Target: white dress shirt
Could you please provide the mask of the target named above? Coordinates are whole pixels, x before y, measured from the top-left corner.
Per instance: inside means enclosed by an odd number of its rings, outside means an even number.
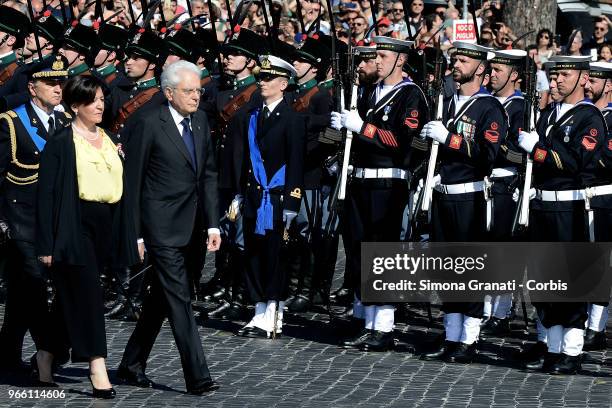
[[[266,103],[264,101],[263,107],[266,107],[267,105],[269,112],[270,110],[270,115],[271,117],[272,113],[274,110],[280,103],[283,99],[283,97],[281,97],[281,98],[273,102],[268,105],[264,104]]]
[[[38,117],[42,123],[46,131],[48,132],[49,128],[49,118],[53,116],[53,118],[55,125],[56,130],[57,128],[57,121],[53,111],[50,115],[34,103],[35,102],[30,101],[30,103],[35,113]]]

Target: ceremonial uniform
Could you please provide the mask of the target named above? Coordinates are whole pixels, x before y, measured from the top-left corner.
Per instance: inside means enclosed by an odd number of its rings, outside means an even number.
[[[14,49],[0,56],[0,86],[6,83],[13,75],[18,66],[17,61],[17,56],[13,50],[17,50],[23,46],[25,37],[27,36],[31,29],[30,23],[28,17],[15,9],[5,6],[0,6],[0,33],[2,37],[1,41],[3,46],[9,35],[14,36],[16,40],[12,47]]]
[[[420,130],[429,119],[428,107],[422,90],[408,78],[394,84],[384,84],[384,77],[370,97],[366,114],[363,120],[355,118],[361,125],[359,130],[353,132],[352,164],[354,168],[347,194],[344,223],[345,236],[351,240],[345,243],[350,254],[350,272],[353,276],[352,280],[357,286],[361,279],[361,242],[399,242],[404,211],[408,203],[411,172],[423,159],[428,146],[426,142],[418,138]],[[393,347],[394,305],[369,305],[364,306],[365,328],[359,337],[341,343],[346,347],[357,347],[367,351],[384,351]],[[406,54],[413,42],[375,36],[374,41],[377,45],[377,50],[390,51]],[[355,310],[361,307],[360,287],[356,286]],[[351,130],[350,118],[358,113],[346,114],[347,129]]]
[[[51,115],[30,101],[8,112],[0,114],[0,221],[7,223],[11,236],[8,248],[8,295],[3,324],[0,334],[0,344],[5,362],[20,361],[24,335],[29,330],[37,348],[54,353],[59,363],[67,361],[67,349],[62,338],[63,324],[55,310],[51,310],[47,293],[48,270],[37,260],[35,249],[36,237],[36,200],[40,155],[47,141],[57,132],[71,123],[71,118],[68,114],[55,110]],[[34,81],[38,78],[63,79],[67,76],[64,63],[59,59],[29,74]],[[55,332],[61,336],[49,336]]]
[[[605,141],[606,130],[603,117],[598,109],[587,99],[574,105],[563,103],[552,107],[549,113],[542,116],[537,125],[537,135],[521,133],[521,147],[529,152],[534,161],[533,184],[536,190],[536,197],[530,202],[530,222],[531,240],[535,242],[583,242],[589,240],[589,234],[585,226],[585,187],[593,187],[603,183],[597,177],[597,156]],[[535,303],[540,322],[546,329],[547,355],[543,365],[543,370],[555,373],[575,373],[578,368],[583,342],[583,335],[587,314],[587,303]],[[560,56],[555,59],[557,70],[589,70],[588,57],[574,57]],[[574,264],[580,269],[580,260],[567,258],[568,265]],[[529,269],[546,268],[534,261],[529,264]],[[535,140],[533,144],[526,141],[535,136]]]
[[[250,299],[256,304],[254,318],[237,333],[242,336],[271,337],[282,333],[283,303],[287,296],[287,273],[279,264],[280,252],[284,237],[300,207],[303,191],[305,137],[306,127],[303,117],[295,113],[282,97],[266,105],[257,106],[240,113],[240,121],[246,143],[244,172],[241,176],[241,184],[244,197],[244,226],[247,273],[246,284]],[[264,56],[261,60],[260,74],[272,77],[282,76],[288,79],[296,73],[295,69],[284,60],[273,56]]]
[[[478,242],[486,239],[487,211],[487,203],[483,197],[485,185],[484,179],[490,175],[502,143],[507,133],[508,121],[506,114],[500,102],[491,95],[485,88],[481,87],[479,91],[472,95],[455,95],[443,117],[443,124],[436,122],[429,123],[424,130],[425,134],[440,142],[440,150],[438,154],[440,183],[434,187],[431,212],[432,230],[431,241],[436,242]],[[449,362],[470,362],[474,355],[483,311],[483,302],[452,303],[447,302],[443,304],[446,341],[442,348],[424,357],[429,358],[443,358]],[[489,49],[478,45],[456,42],[457,53],[486,65],[489,58]]]

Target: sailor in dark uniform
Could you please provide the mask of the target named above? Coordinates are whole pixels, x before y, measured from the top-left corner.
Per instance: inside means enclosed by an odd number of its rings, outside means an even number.
[[[330,64],[331,51],[316,37],[309,37],[304,40],[299,49],[294,50],[291,60],[297,73],[296,79],[297,89],[292,95],[291,105],[294,110],[304,117],[307,127],[306,156],[304,166],[304,192],[300,210],[296,219],[296,230],[299,236],[291,245],[291,257],[296,257],[292,271],[296,274],[290,278],[295,282],[294,293],[287,299],[286,306],[290,312],[304,312],[311,306],[313,298],[313,275],[316,269],[314,260],[322,246],[323,234],[321,215],[323,200],[321,188],[322,174],[325,160],[336,152],[335,145],[320,143],[319,136],[329,126],[332,100],[330,91],[317,85],[325,77]]]
[[[380,82],[370,97],[366,115],[362,118],[356,109],[332,114],[332,127],[339,129],[343,127],[353,133],[353,169],[351,182],[348,187],[344,221],[345,235],[351,240],[344,245],[350,247],[350,272],[356,285],[357,300],[361,300],[359,285],[361,273],[361,242],[390,242],[399,241],[404,210],[409,200],[409,183],[411,172],[423,159],[428,144],[417,136],[429,118],[428,107],[422,90],[410,80],[403,78],[402,67],[414,42],[384,37],[374,37],[377,48],[376,64]],[[389,304],[364,304],[365,327],[357,336],[344,340],[341,346],[358,348],[365,351],[385,351],[393,348],[394,306]]]
[[[287,272],[278,264],[282,244],[300,208],[303,191],[304,161],[306,125],[303,117],[293,111],[283,96],[291,77],[295,77],[296,71],[292,65],[282,59],[270,55],[261,57],[261,67],[258,78],[263,104],[240,113],[243,135],[246,140],[244,173],[240,175],[244,198],[244,228],[247,271],[246,282],[251,301],[255,303],[255,316],[237,334],[242,336],[271,338],[282,333],[284,300],[287,296]]]
[[[224,73],[232,79],[232,89],[220,90],[217,95],[216,106],[216,127],[212,132],[213,140],[217,146],[219,173],[219,204],[223,242],[221,250],[217,252],[215,259],[216,270],[213,277],[207,284],[203,292],[211,298],[219,302],[219,306],[209,313],[209,317],[225,317],[231,319],[239,318],[244,313],[244,270],[245,266],[244,251],[243,219],[234,211],[243,204],[234,198],[238,192],[235,181],[245,170],[246,163],[243,156],[246,146],[243,131],[239,122],[232,123],[238,112],[261,104],[261,96],[253,73],[257,66],[259,56],[266,52],[266,39],[248,29],[236,27],[229,41],[222,46]]]
[[[571,56],[558,56],[554,58],[558,74],[556,85],[562,99],[550,115],[542,115],[534,132],[520,132],[519,145],[534,158],[533,184],[537,194],[530,204],[530,218],[529,223],[531,240],[535,242],[585,242],[594,238],[591,230],[585,228],[586,199],[595,202],[608,192],[605,179],[598,176],[598,156],[606,142],[606,127],[602,113],[584,96],[584,88],[588,80],[589,57]],[[579,370],[584,339],[584,331],[587,318],[587,302],[569,303],[539,303],[535,304],[541,324],[546,328],[547,354],[525,364],[529,368],[540,368],[552,374],[574,374]],[[528,268],[546,268],[533,261]]]
[[[488,235],[489,241],[507,242],[515,240],[512,236],[513,219],[518,204],[515,200],[515,191],[518,187],[518,169],[525,161],[524,152],[518,145],[518,130],[523,127],[525,101],[518,85],[521,78],[527,52],[520,50],[503,50],[495,52],[495,57],[490,61],[491,67],[491,74],[490,87],[494,96],[501,102],[508,116],[509,122],[508,133],[500,147],[500,152],[497,157],[489,179],[492,184],[491,191],[493,203],[492,225]],[[485,298],[484,315],[490,317],[481,329],[481,334],[495,335],[499,336],[509,334],[510,330],[509,321],[512,305],[512,292]]]
[[[612,176],[610,172],[612,168],[612,143],[609,143],[612,133],[612,63],[606,62],[590,62],[589,80],[585,89],[587,97],[591,99],[595,106],[602,111],[607,126],[608,134],[607,141],[604,145],[600,164],[601,170],[600,175],[607,185],[612,184]],[[594,302],[589,304],[588,319],[583,349],[588,351],[593,350],[601,350],[606,348],[606,326],[608,318],[608,312],[609,302]],[[589,201],[594,213],[594,226],[595,240],[605,242],[612,241],[612,190],[608,193]]]
[[[18,67],[16,51],[24,45],[24,41],[31,29],[28,17],[15,9],[5,6],[0,6],[0,86],[7,82]]]
[[[20,364],[24,334],[29,330],[38,351],[32,359],[34,368],[41,361],[49,362],[55,356],[58,363],[67,362],[67,348],[52,333],[62,332],[62,324],[50,310],[47,295],[47,270],[38,260],[35,253],[36,199],[40,153],[49,139],[62,128],[70,125],[71,117],[58,109],[62,99],[62,81],[67,78],[67,64],[60,56],[30,72],[29,92],[31,97],[27,103],[0,115],[0,223],[7,225],[10,232],[9,255],[8,297],[5,310],[3,325],[0,331],[0,347],[4,364]],[[41,385],[49,385],[51,374],[40,372]],[[47,367],[51,364],[41,364]]]
[[[495,56],[488,48],[474,44],[455,42],[456,51],[453,69],[453,80],[459,84],[459,88],[443,118],[443,122],[433,121],[427,124],[421,134],[441,144],[438,156],[440,183],[435,186],[432,204],[432,242],[476,242],[484,240],[486,235],[486,204],[482,192],[485,187],[484,179],[490,175],[507,131],[507,116],[500,102],[483,87],[488,60]],[[483,310],[483,302],[453,303],[447,302],[441,307],[444,312],[445,341],[437,350],[423,355],[423,359],[443,359],[448,362],[471,362],[475,354]]]

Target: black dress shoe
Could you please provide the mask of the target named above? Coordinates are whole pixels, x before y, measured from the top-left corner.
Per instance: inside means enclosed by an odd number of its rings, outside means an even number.
[[[486,316],[482,318],[480,325],[481,331],[489,324],[491,320],[491,316]]]
[[[104,315],[105,317],[110,318],[115,318],[121,315],[125,312],[128,307],[127,305],[127,301],[123,300],[118,300]]]
[[[330,300],[335,303],[338,304],[352,304],[352,303],[354,299],[353,291],[349,289],[345,288],[341,288],[335,292],[330,296]]]
[[[607,342],[606,335],[605,331],[598,332],[587,328],[585,335],[583,349],[587,351],[592,351],[605,350],[607,346]]]
[[[510,334],[511,332],[509,324],[509,319],[501,319],[493,317],[489,321],[481,330],[480,334],[485,335],[482,337],[491,336],[498,337],[502,337]]]
[[[307,311],[310,307],[311,303],[308,298],[302,295],[298,295],[293,302],[292,301],[288,307],[288,310],[293,313],[303,313]]]
[[[241,320],[241,318],[245,315],[246,309],[243,305],[234,302],[230,306],[222,315],[223,318],[227,320]]]
[[[231,307],[230,303],[224,300],[222,300],[219,306],[213,310],[209,312],[208,313],[208,317],[214,319],[220,319],[225,311]]]
[[[98,389],[94,387],[93,382],[91,378],[91,375],[88,375],[88,377],[92,387],[92,393],[94,398],[107,399],[114,399],[116,395],[116,390],[112,387],[108,389]]]
[[[297,296],[295,295],[290,295],[285,301],[285,308],[287,311],[290,305],[296,300]]]
[[[455,363],[470,364],[473,360],[476,355],[476,343],[469,345],[463,343],[459,343],[455,350],[447,354],[443,361],[450,363]]]
[[[226,288],[220,287],[215,291],[211,293],[204,296],[203,300],[207,302],[212,302],[220,300],[226,296],[227,292]]]
[[[116,377],[122,382],[128,385],[134,386],[142,388],[148,388],[152,387],[153,383],[142,371],[136,372],[130,371],[127,367],[120,365],[117,370]]]
[[[343,312],[338,315],[339,318],[346,319],[352,318],[354,315],[354,309],[352,305],[348,307],[343,311]],[[360,319],[362,324],[363,324],[363,320]]]
[[[266,338],[268,339],[272,337],[272,333],[264,330],[258,327],[252,326],[248,327],[244,327],[238,330],[237,335],[240,336],[250,338]],[[275,337],[279,337],[279,333],[277,333]]]
[[[393,331],[389,332],[385,332],[374,330],[370,336],[368,336],[360,347],[361,351],[385,352],[393,349],[394,345]]]
[[[546,343],[538,341],[532,346],[528,350],[522,351],[519,355],[519,359],[523,367],[523,368],[530,369],[534,370],[541,369],[544,361],[544,358],[547,353],[548,348]]]
[[[459,346],[459,342],[447,341],[445,340],[438,348],[430,352],[422,354],[421,357],[422,360],[430,361],[433,360],[443,360]]]
[[[557,353],[553,353],[547,352],[543,358],[543,362],[541,366],[541,370],[546,373],[550,373],[553,367],[561,360],[562,356],[562,354]]]
[[[369,338],[372,333],[372,330],[363,328],[356,336],[343,340],[339,345],[344,348],[357,348],[361,347],[364,342]]]
[[[577,374],[581,367],[581,356],[570,356],[562,353],[560,358],[547,370],[548,373],[553,374],[559,374],[572,375]]]
[[[194,388],[188,389],[187,393],[195,395],[200,395],[217,390],[221,387],[220,386],[216,381],[212,380],[209,380],[204,383]]]

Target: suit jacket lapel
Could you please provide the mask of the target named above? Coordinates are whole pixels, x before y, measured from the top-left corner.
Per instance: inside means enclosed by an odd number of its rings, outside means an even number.
[[[164,132],[182,154],[185,159],[189,164],[192,169],[191,160],[189,153],[174,121],[166,103],[160,107],[160,120],[162,124],[162,128]]]
[[[203,126],[202,122],[198,111],[192,115],[192,129],[194,137],[195,146],[197,163],[197,175],[201,175],[202,168],[205,161],[204,141],[204,137],[202,132]]]

